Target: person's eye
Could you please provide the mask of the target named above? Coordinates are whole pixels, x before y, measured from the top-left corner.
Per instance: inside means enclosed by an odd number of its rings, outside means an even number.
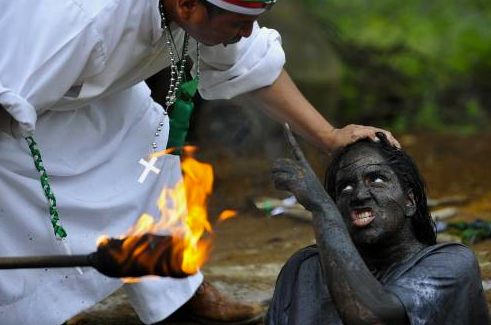
[[[351,191],[353,190],[353,186],[348,184],[348,185],[343,186],[341,189],[341,191],[342,193]]]
[[[386,182],[386,178],[381,175],[375,174],[374,175],[370,175],[368,178],[368,182],[372,184],[382,184]]]

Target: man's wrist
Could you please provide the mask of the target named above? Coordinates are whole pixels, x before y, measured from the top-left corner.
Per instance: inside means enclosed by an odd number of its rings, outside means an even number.
[[[322,133],[321,140],[323,150],[327,153],[332,153],[333,150],[334,152],[335,147],[336,137],[336,133],[337,129],[333,127],[331,127],[331,128]]]

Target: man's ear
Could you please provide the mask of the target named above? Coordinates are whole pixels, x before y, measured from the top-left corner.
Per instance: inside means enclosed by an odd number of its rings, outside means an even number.
[[[188,21],[192,19],[194,15],[198,14],[202,14],[203,10],[206,14],[206,9],[202,6],[199,4],[199,0],[176,0],[176,12],[180,19],[184,21]]]
[[[415,214],[417,209],[416,205],[416,201],[414,197],[414,194],[412,189],[409,189],[407,193],[406,206],[405,204],[404,211],[404,215],[407,217],[411,217]]]

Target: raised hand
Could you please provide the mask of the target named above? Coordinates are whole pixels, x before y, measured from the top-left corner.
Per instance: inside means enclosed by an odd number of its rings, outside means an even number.
[[[287,123],[284,126],[285,136],[292,152],[294,159],[282,158],[276,160],[273,166],[272,176],[276,189],[289,191],[296,196],[297,200],[301,204],[307,209],[311,211],[319,211],[323,205],[334,205],[334,203],[322,186],[304,155],[289,127]]]

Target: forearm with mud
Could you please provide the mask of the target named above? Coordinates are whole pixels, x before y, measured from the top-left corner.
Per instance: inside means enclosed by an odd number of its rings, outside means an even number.
[[[392,325],[401,324],[407,324],[404,308],[397,298],[386,291],[376,278],[371,274],[350,238],[343,220],[335,204],[331,202],[313,211],[313,226],[326,282],[335,306],[344,324],[348,325],[369,324],[388,324]]]
[[[275,82],[271,85],[252,92],[245,96],[250,99],[268,115],[280,123],[288,123],[294,131],[314,145],[324,150],[331,147],[331,131],[333,131],[333,127],[309,102],[298,89],[285,70],[283,70]]]

